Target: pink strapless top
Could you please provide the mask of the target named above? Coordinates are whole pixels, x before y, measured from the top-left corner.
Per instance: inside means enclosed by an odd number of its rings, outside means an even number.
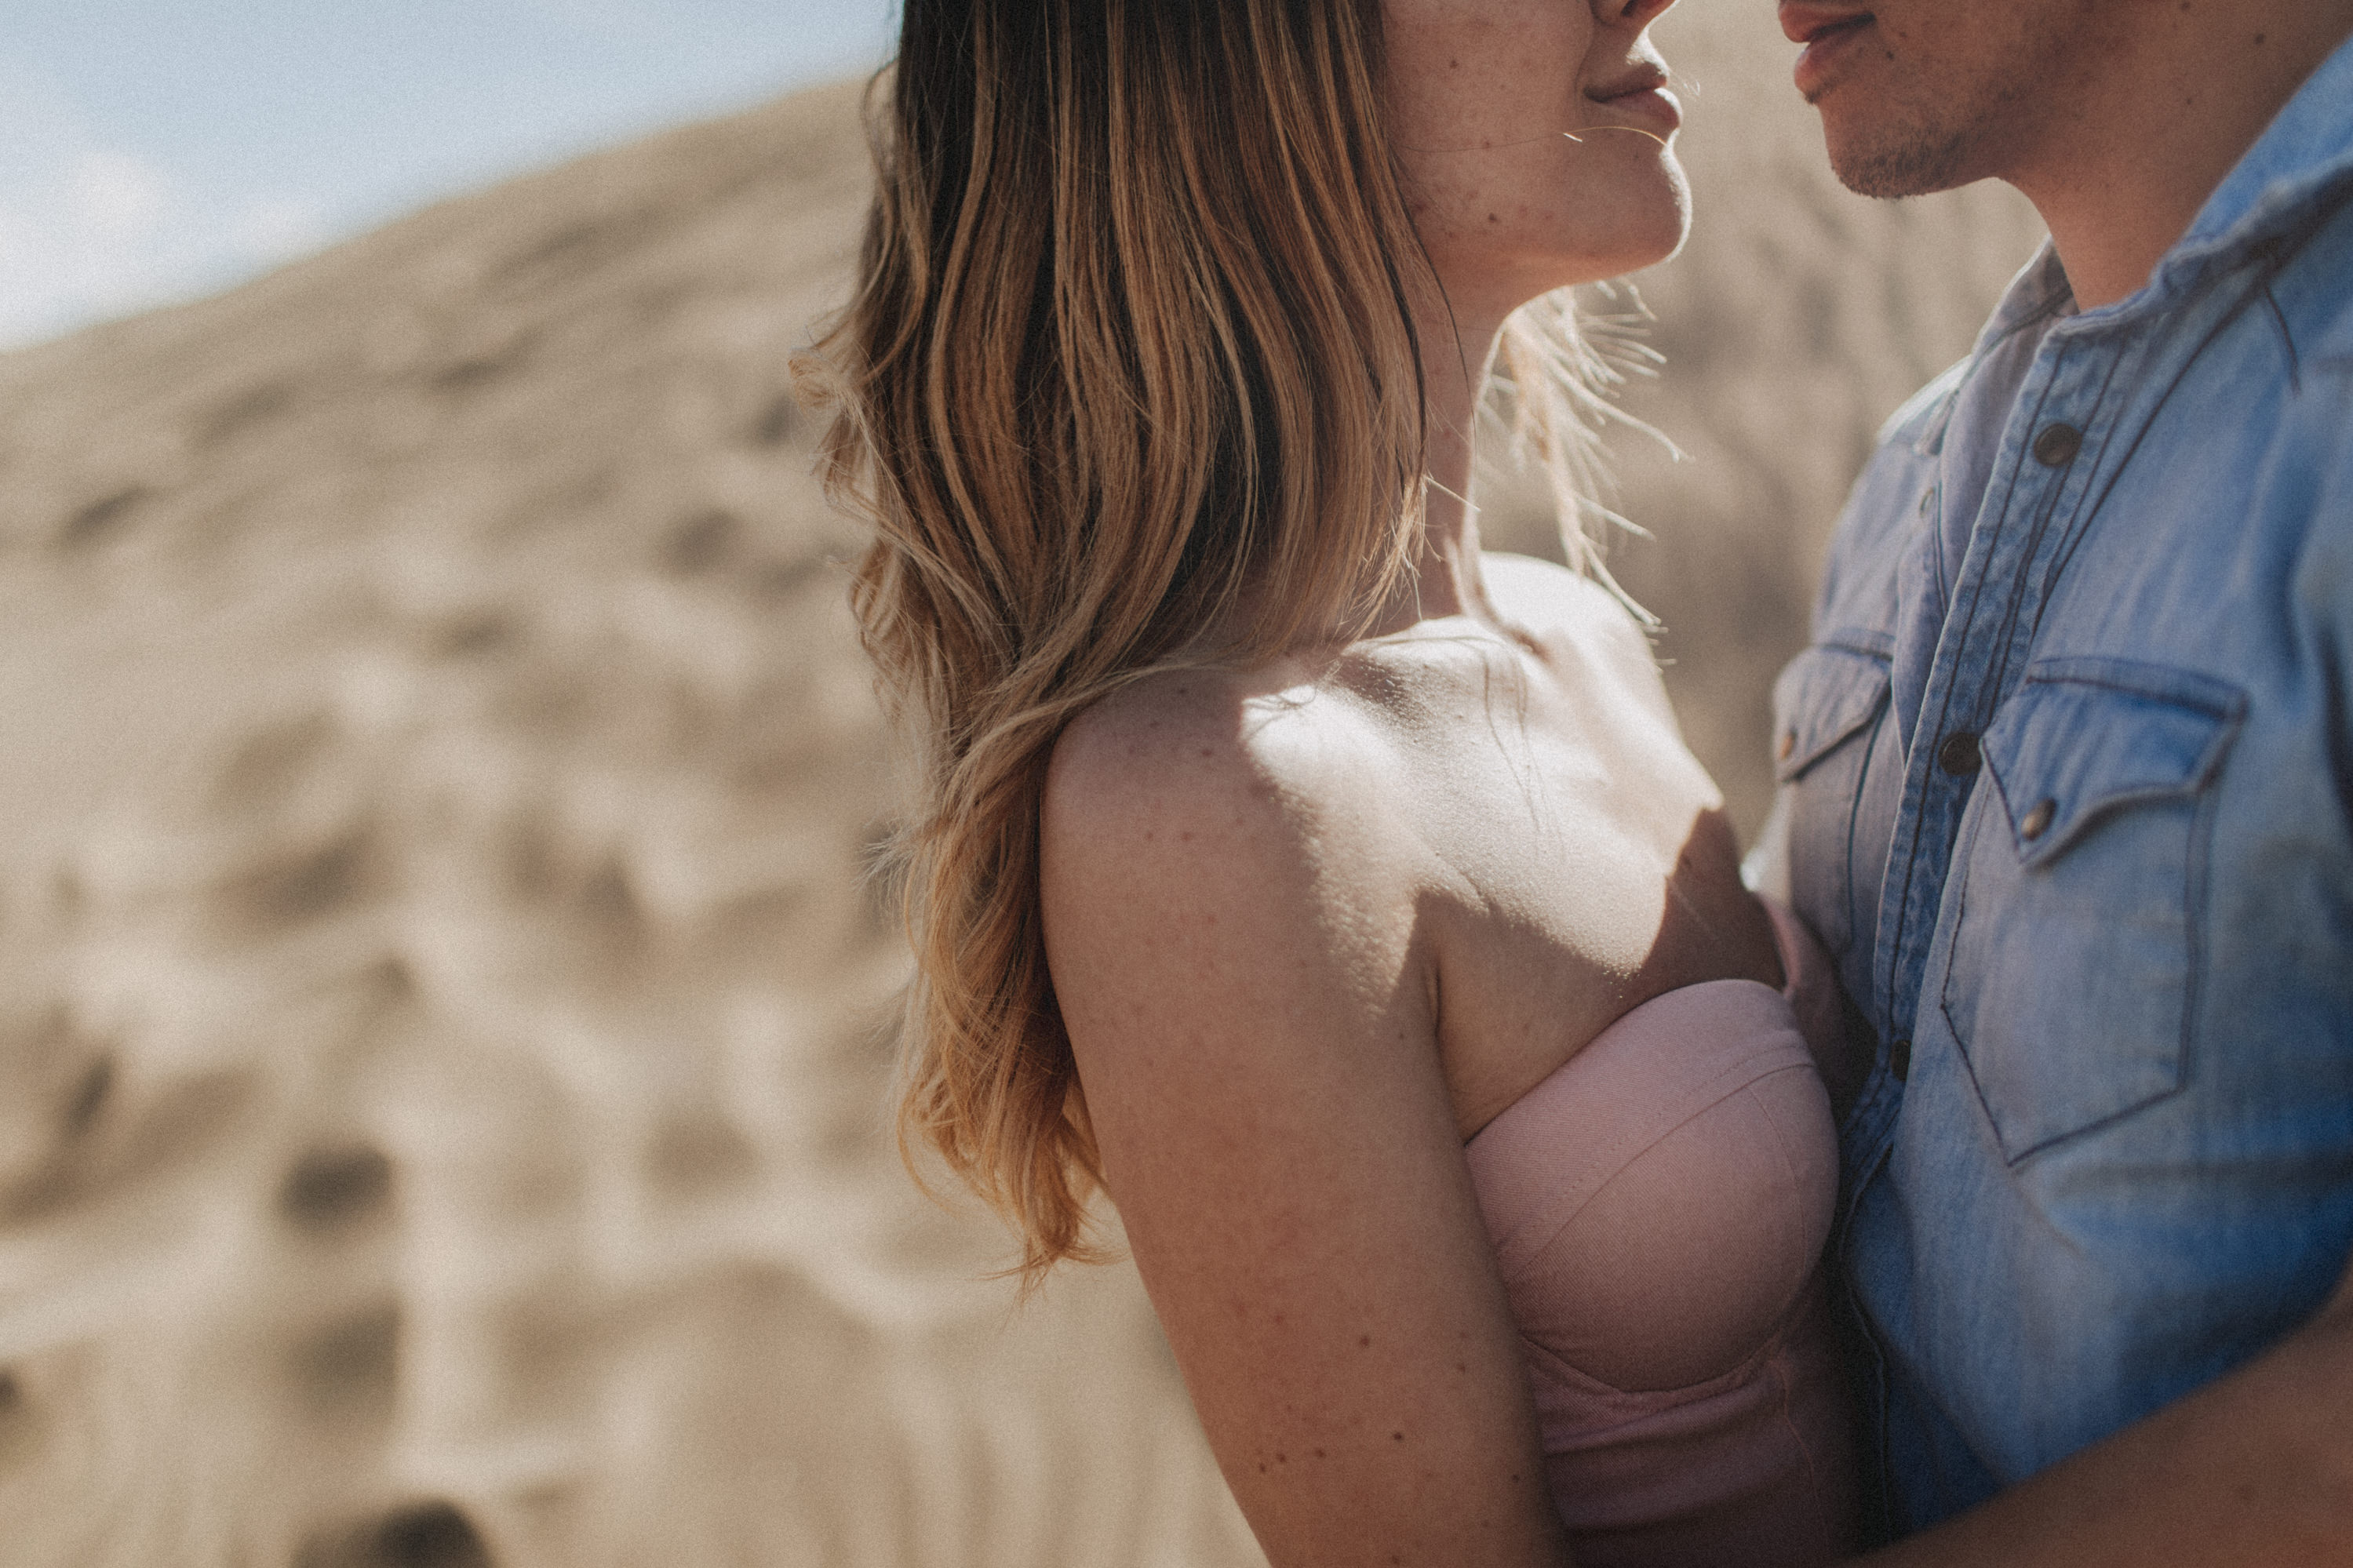
[[[1837,1192],[1837,1148],[1826,1093],[1808,1049],[1806,1030],[1836,1028],[1835,984],[1827,957],[1795,919],[1775,908],[1789,992],[1736,979],[1678,988],[1635,1007],[1476,1134],[1466,1148],[1470,1169],[1520,1329],[1556,1504],[1570,1531],[1579,1568],[1680,1568],[1690,1563],[1792,1568],[1825,1563],[1855,1548],[1857,1468],[1847,1395],[1836,1355],[1821,1260]]]

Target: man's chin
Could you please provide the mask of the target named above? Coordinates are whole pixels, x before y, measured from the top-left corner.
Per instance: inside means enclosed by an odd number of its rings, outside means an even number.
[[[1826,147],[1833,173],[1849,190],[1868,197],[1893,199],[1927,195],[1969,184],[1976,177],[1968,172],[1968,137],[1912,127],[1859,126],[1837,123],[1824,113]]]

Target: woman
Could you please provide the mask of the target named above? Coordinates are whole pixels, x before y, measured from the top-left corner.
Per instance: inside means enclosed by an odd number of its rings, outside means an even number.
[[[1563,472],[1592,370],[1535,300],[1662,259],[1682,242],[1686,204],[1662,68],[1643,31],[1668,0],[911,0],[878,141],[881,179],[857,300],[827,347],[838,405],[829,472],[879,528],[854,591],[869,647],[925,744],[924,814],[901,848],[919,967],[906,1121],[1020,1226],[1031,1276],[1086,1248],[1081,1207],[1097,1183],[1113,1199],[1227,1478],[1274,1563],[1812,1563],[1848,1543],[1851,1458],[1819,1289],[1834,1166],[1824,1093],[1792,1021],[1774,919],[1744,891],[1716,791],[1680,742],[1641,627],[1613,595],[1575,572],[1481,553],[1467,490],[1475,410],[1499,343],[1509,342],[1519,411]]]

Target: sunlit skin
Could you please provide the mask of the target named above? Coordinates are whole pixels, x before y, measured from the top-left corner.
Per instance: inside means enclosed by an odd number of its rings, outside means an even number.
[[[1392,60],[1388,129],[1402,165],[1419,233],[1446,285],[1448,302],[1472,347],[1482,346],[1512,308],[1562,283],[1610,277],[1652,264],[1679,248],[1688,226],[1688,192],[1671,144],[1681,118],[1662,58],[1641,32],[1624,44],[1617,28],[1597,28],[1587,6],[1558,4],[1483,4],[1462,0],[1394,0],[1386,12],[1386,38]],[[1567,75],[1559,63],[1590,50],[1586,70]],[[1644,20],[1664,7],[1652,4],[1634,9]]]
[[[1641,92],[1662,73],[1642,34],[1666,0],[1394,0],[1388,12],[1389,120],[1413,205],[1446,296],[1419,302],[1434,445],[1417,583],[1366,642],[1307,647],[1251,671],[1157,676],[1081,714],[1056,749],[1042,811],[1041,885],[1050,961],[1112,1194],[1223,1470],[1275,1564],[1548,1564],[1568,1561],[1545,1479],[1519,1347],[1465,1170],[1462,1141],[1640,1000],[1704,979],[1780,980],[1769,925],[1743,889],[1715,788],[1681,744],[1644,636],[1603,592],[1554,566],[1481,555],[1467,489],[1473,394],[1505,313],[1534,294],[1658,261],[1682,242],[1686,209],[1670,106]]]
[[[1468,433],[1498,332],[1513,309],[1555,288],[1621,275],[1664,259],[1681,247],[1690,224],[1688,184],[1672,149],[1681,109],[1665,91],[1666,65],[1644,30],[1671,0],[1586,5],[1553,0],[1392,0],[1383,14],[1390,65],[1390,129],[1420,237],[1444,288],[1444,299],[1419,301],[1424,373],[1432,400],[1429,547],[1419,607],[1454,607],[1477,592],[1475,521],[1462,514],[1472,465]]]
[[[2081,307],[2096,309],[2138,291],[2224,176],[2318,64],[2353,32],[2353,0],[1788,0],[1778,8],[1785,32],[1804,45],[1795,85],[1820,112],[1831,164],[1852,187],[1877,196],[1921,194],[1992,177],[2010,182],[2039,207]],[[2203,1568],[2353,1562],[2353,1271],[2311,1323],[2262,1358],[1963,1516],[1871,1559],[1884,1568],[2016,1568],[2196,1563]],[[1768,883],[1786,883],[1786,868],[1766,867]]]

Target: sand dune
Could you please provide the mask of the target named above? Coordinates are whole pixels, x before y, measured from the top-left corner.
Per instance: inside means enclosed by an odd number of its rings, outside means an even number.
[[[858,869],[897,799],[890,754],[841,601],[852,531],[822,505],[784,364],[840,289],[867,181],[852,89],[827,89],[451,203],[228,295],[0,357],[0,1563],[16,1565],[1225,1564],[1254,1562],[1130,1269],[1071,1271],[1017,1312],[992,1226],[916,1195],[884,1138],[882,1018],[902,962]],[[1811,563],[1861,442],[1902,393],[1954,352],[2031,237],[2017,205],[1985,193],[1902,209],[1860,204],[1828,184],[1763,14],[1693,0],[1667,29],[1691,75],[1702,239],[1646,287],[1676,370],[1638,402],[1695,455],[1677,469],[1628,447],[1621,506],[1659,533],[1618,559],[1662,616],[1693,732],[1750,821],[1761,804],[1761,688],[1799,631]],[[1495,528],[1525,542],[1538,521],[1499,485]]]

